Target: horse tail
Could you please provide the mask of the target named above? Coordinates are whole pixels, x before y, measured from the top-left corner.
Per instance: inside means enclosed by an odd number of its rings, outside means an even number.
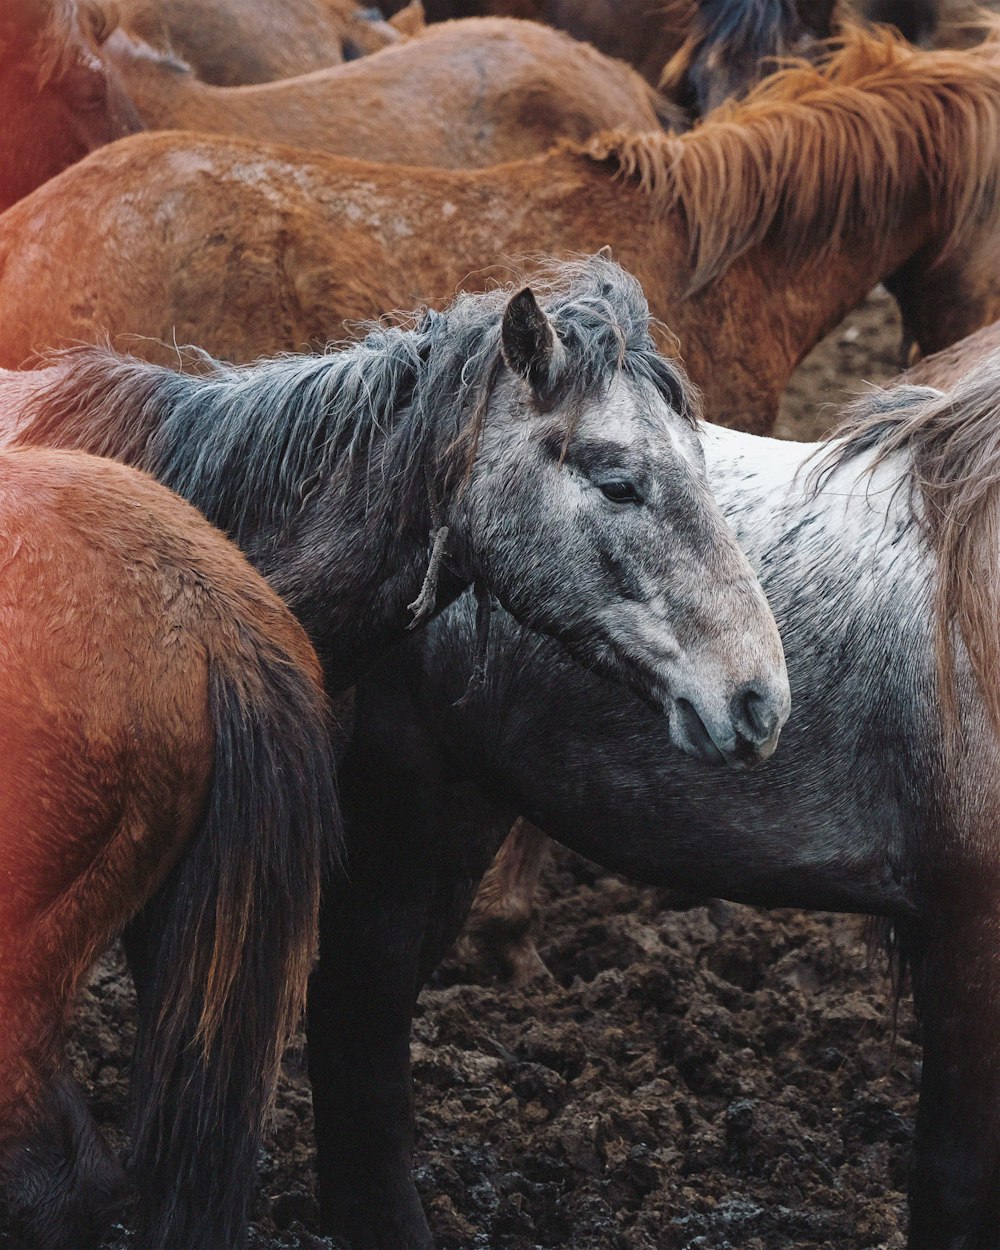
[[[339,854],[341,830],[326,706],[317,680],[268,643],[261,643],[241,669],[212,659],[209,682],[215,745],[213,776],[202,822],[147,915],[147,980],[140,984],[139,1021],[133,1087],[133,1162],[140,1188],[137,1244],[154,1250],[235,1250],[244,1245],[258,1149],[286,1045],[299,1019],[315,954],[320,885],[325,870]]]

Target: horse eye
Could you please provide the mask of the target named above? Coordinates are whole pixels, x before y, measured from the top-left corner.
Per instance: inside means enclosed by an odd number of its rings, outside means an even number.
[[[625,479],[613,479],[599,483],[599,488],[606,498],[616,503],[627,504],[643,504],[643,499],[635,483]]]

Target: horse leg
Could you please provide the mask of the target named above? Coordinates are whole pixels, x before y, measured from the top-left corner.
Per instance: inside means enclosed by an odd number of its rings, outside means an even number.
[[[547,857],[548,839],[542,831],[523,818],[518,818],[484,877],[469,914],[464,939],[494,962],[515,986],[525,985],[536,977],[550,976],[529,932],[535,909],[535,898],[542,869]]]
[[[418,950],[433,892],[435,849],[420,820],[419,779],[393,776],[391,770],[352,765],[349,757],[339,775],[348,849],[345,880],[337,880],[325,891],[320,916],[320,957],[310,982],[307,1007],[308,1052],[317,1145],[318,1191],[322,1232],[343,1238],[350,1250],[431,1250],[432,1240],[411,1176],[413,1124],[409,1058],[409,1024],[416,995]]]
[[[338,890],[336,922],[326,908],[321,919],[321,957],[310,984],[307,1026],[317,1148],[317,1179],[322,1233],[342,1237],[350,1250],[431,1250],[432,1241],[411,1176],[413,1116],[409,1060],[409,1026],[414,998],[415,958],[424,921],[420,891],[402,891],[393,904],[385,893],[380,900],[348,899]]]
[[[4,1021],[0,1059],[0,1187],[15,1243],[26,1250],[95,1250],[122,1203],[126,1188],[125,1172],[101,1136],[74,1081],[64,1073],[59,1003],[31,992],[0,993],[0,1016]]]
[[[384,753],[369,766],[349,759],[340,777],[348,840],[347,884],[335,886],[324,900],[320,926],[320,961],[311,981],[307,1015],[322,1231],[343,1238],[350,1250],[431,1250],[433,1243],[412,1179],[413,1105],[409,1052],[410,1023],[420,983],[460,929],[476,883],[510,820],[505,812],[498,834],[479,841],[479,851],[440,815],[441,791],[413,771],[389,769]]]
[[[992,890],[983,890],[981,881],[951,905],[937,910],[913,945],[916,998],[923,1029],[923,1064],[910,1191],[909,1250],[996,1250],[1000,1243],[1000,882],[991,882]]]

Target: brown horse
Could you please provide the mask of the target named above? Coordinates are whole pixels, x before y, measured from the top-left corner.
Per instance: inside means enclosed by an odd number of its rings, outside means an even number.
[[[400,37],[393,25],[380,19],[379,13],[352,0],[117,0],[125,27],[164,51],[174,51],[191,65],[203,81],[226,86],[265,82],[307,73],[370,53],[392,44]],[[412,11],[401,18],[404,28],[411,27]]]
[[[102,44],[108,29],[94,10],[73,0],[0,0],[0,210],[5,209],[46,181],[103,144],[142,128],[142,123],[105,59]]]
[[[527,18],[558,28],[612,56],[632,64],[653,85],[660,86],[667,66],[672,90],[700,116],[713,106],[709,83],[716,82],[714,100],[745,94],[767,72],[766,59],[799,53],[812,41],[832,36],[835,0],[424,0],[426,15],[431,22],[488,15]],[[391,13],[399,7],[399,0],[383,0],[382,11]]]
[[[138,1182],[147,1220],[165,1229],[189,1210],[224,1208],[253,1163],[283,1046],[300,1013],[313,954],[321,869],[336,849],[338,813],[319,665],[305,633],[260,575],[196,510],[138,471],[77,452],[17,448],[0,452],[0,970],[0,1185],[17,1246],[33,1250],[94,1246],[124,1180],[71,1079],[64,1053],[65,1021],[82,974],[170,875],[178,885],[164,920],[166,957],[146,991],[158,1028],[145,1038],[137,1063]]]
[[[561,136],[583,140],[608,127],[654,131],[662,116],[680,126],[684,123],[636,72],[561,33],[538,24],[504,19],[474,19],[432,27],[420,36],[354,62],[284,81],[244,87],[216,87],[201,82],[186,66],[117,31],[109,41],[110,54],[129,95],[148,129],[179,129],[232,135],[380,161],[454,168],[480,167],[543,153]]]
[[[477,171],[441,171],[380,166],[236,140],[168,133],[136,136],[93,155],[0,217],[0,363],[19,368],[37,348],[113,336],[119,346],[162,361],[172,359],[163,342],[198,342],[217,356],[238,360],[327,342],[350,320],[418,302],[444,303],[457,286],[480,287],[510,273],[510,256],[598,249],[606,243],[646,289],[654,315],[672,326],[713,419],[758,431],[770,430],[780,394],[797,362],[879,280],[909,260],[925,269],[967,239],[988,243],[1000,208],[995,154],[1000,126],[1000,70],[987,47],[964,52],[921,52],[890,36],[854,30],[827,66],[797,66],[768,79],[744,104],[728,106],[688,135],[608,135],[531,160]],[[955,339],[1000,315],[989,264],[979,269],[982,299],[969,302],[969,320],[949,319]],[[935,308],[920,310],[931,329]]]
[[[577,39],[588,42],[606,54],[630,63],[652,84],[657,84],[665,64],[680,48],[696,16],[697,7],[693,0],[424,0],[424,8],[428,21],[435,23],[451,19],[492,16],[528,19],[562,29]],[[393,14],[402,8],[403,0],[382,0],[380,7],[384,13]]]

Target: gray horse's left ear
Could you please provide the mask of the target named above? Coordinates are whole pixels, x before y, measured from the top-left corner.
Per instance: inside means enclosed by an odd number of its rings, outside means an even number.
[[[543,397],[551,392],[559,378],[565,358],[565,351],[549,318],[539,304],[530,287],[526,287],[510,298],[504,313],[501,331],[501,348],[504,361],[509,368],[527,380],[538,397]]]

